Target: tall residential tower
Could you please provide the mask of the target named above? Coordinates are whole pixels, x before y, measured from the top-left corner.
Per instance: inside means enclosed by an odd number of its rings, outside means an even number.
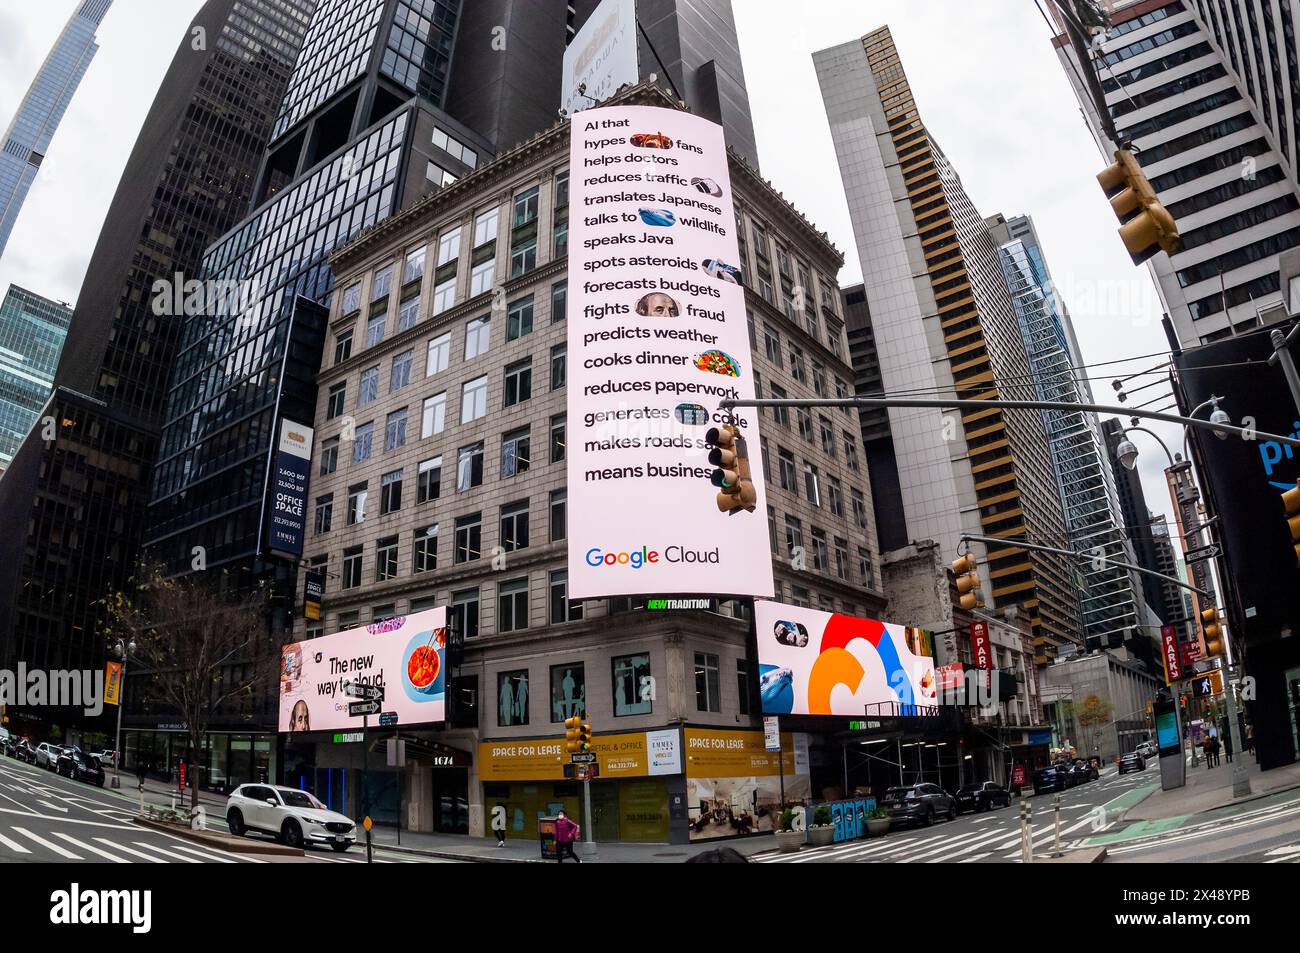
[[[0,142],[0,257],[2,257],[15,222],[66,110],[98,48],[95,39],[95,32],[114,0],[83,0],[65,26],[41,67]]]
[[[973,206],[953,168],[923,124],[888,27],[814,55],[854,229],[884,392],[919,390],[968,398],[1033,398],[1029,361],[989,228]],[[1044,422],[1038,413],[995,409],[967,412],[891,408],[888,415],[906,531],[911,540],[932,539],[955,558],[963,533],[1066,545],[1067,537]],[[983,572],[985,601],[1001,610],[1013,607],[1030,615],[1038,663],[1047,664],[1060,646],[1082,640],[1075,570],[1070,559],[1024,549],[1010,543],[989,546]]]

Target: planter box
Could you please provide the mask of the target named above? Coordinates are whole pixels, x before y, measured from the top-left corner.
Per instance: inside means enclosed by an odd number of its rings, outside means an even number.
[[[779,851],[782,853],[791,853],[799,851],[803,843],[805,835],[804,831],[791,831],[785,832],[777,831],[775,836]]]
[[[873,837],[887,834],[890,828],[891,822],[889,818],[883,819],[868,819],[867,824],[869,835]]]
[[[819,847],[827,846],[833,843],[835,829],[834,825],[811,826],[808,833],[810,846]]]

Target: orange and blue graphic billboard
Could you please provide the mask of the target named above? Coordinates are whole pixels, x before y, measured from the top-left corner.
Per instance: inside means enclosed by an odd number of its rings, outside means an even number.
[[[914,707],[937,705],[937,687],[931,633],[887,622],[793,606],[770,601],[756,600],[755,606],[762,710],[766,714],[861,716],[871,706],[897,706],[898,713],[905,714]]]

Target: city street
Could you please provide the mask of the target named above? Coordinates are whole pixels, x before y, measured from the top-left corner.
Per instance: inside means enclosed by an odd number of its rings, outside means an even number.
[[[177,836],[136,826],[130,821],[136,810],[135,798],[67,779],[44,769],[5,758],[0,761],[0,863],[362,863],[366,862],[364,846],[355,846],[344,855],[308,848],[302,858],[237,853],[199,844]],[[447,862],[376,850],[375,863]],[[225,834],[224,819],[209,817],[208,828]]]
[[[1063,792],[1061,818],[1061,840],[1065,850],[1110,842],[1106,862],[1190,862],[1240,860],[1300,863],[1300,842],[1300,792],[1291,792],[1251,810],[1240,810],[1235,816],[1176,828],[1127,841],[1120,840],[1131,825],[1118,821],[1118,814],[1139,800],[1150,786],[1159,786],[1159,770],[1153,765],[1144,771],[1119,775],[1109,767],[1098,780]],[[766,853],[754,859],[764,863],[916,863],[1021,863],[1019,802],[1013,800],[1011,807],[980,814],[963,814],[954,822],[941,822],[932,827],[895,830],[883,839],[862,840],[785,855]],[[1053,795],[1031,796],[1034,853],[1038,858],[1051,851],[1054,841]]]

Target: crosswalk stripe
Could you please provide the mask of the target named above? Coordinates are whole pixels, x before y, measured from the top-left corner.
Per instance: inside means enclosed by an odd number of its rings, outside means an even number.
[[[69,851],[64,848],[45,839],[23,828],[17,827],[12,827],[13,831],[39,844],[68,859],[75,860],[83,860],[80,856]]]
[[[238,862],[229,857],[206,853],[186,846],[177,844],[173,845],[175,850],[183,851],[188,854],[192,854],[207,861],[231,864]]]
[[[141,852],[123,844],[118,844],[106,838],[95,838],[96,841],[100,843],[152,863],[169,863],[166,860],[147,854]]]
[[[159,853],[165,856],[171,857],[189,863],[200,863],[197,859],[192,858],[146,842],[134,842],[136,846]]]
[[[0,834],[0,843],[16,853],[23,854],[29,854],[32,852],[29,849],[14,841]]]
[[[973,863],[989,856],[991,852],[981,852],[983,853],[976,854],[958,861],[958,863]]]
[[[115,863],[128,863],[128,861],[112,854],[95,846],[76,839],[67,834],[59,832],[52,832],[53,836],[58,837],[66,842],[71,843],[74,847],[92,852],[99,855],[108,860]]]
[[[901,862],[913,862],[938,855],[950,853],[973,841],[981,841],[983,832],[976,832],[972,834],[964,834],[948,839],[936,846],[900,859]]]

